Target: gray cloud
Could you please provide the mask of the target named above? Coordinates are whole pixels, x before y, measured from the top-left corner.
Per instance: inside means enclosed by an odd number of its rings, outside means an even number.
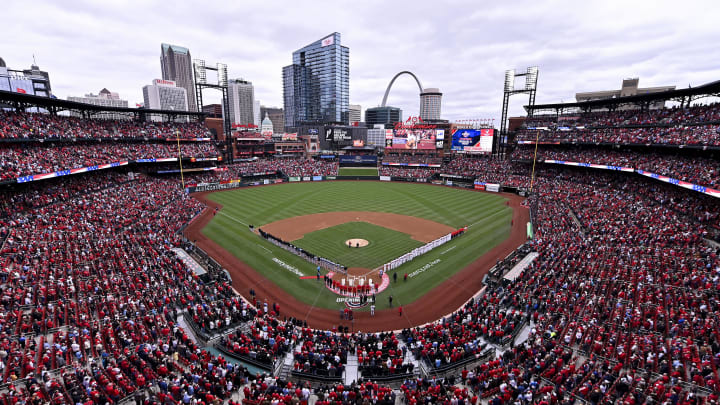
[[[402,70],[414,70],[426,87],[439,87],[443,93],[443,118],[500,118],[504,70],[539,65],[538,102],[572,101],[576,92],[618,88],[624,77],[640,77],[642,86],[674,85],[684,87],[720,79],[720,67],[715,56],[720,29],[714,20],[720,11],[718,1],[645,1],[631,2],[521,1],[511,2],[451,1],[429,1],[299,2],[295,1],[229,2],[210,0],[201,3],[146,1],[62,1],[39,0],[29,3],[12,0],[3,3],[3,41],[0,54],[11,68],[28,68],[34,53],[41,68],[50,72],[54,92],[59,98],[99,91],[103,86],[118,92],[133,105],[142,100],[141,87],[160,75],[160,43],[167,42],[188,47],[194,57],[228,64],[230,77],[242,77],[255,83],[256,98],[266,105],[282,106],[281,68],[291,62],[291,52],[334,31],[341,32],[343,44],[350,48],[351,103],[367,108],[380,104],[384,90],[393,75]],[[407,76],[396,81],[388,103],[402,108],[405,115],[416,115],[419,105],[416,84]],[[511,115],[522,115],[527,98],[519,96],[511,100]],[[206,100],[217,100],[218,96],[208,92]]]

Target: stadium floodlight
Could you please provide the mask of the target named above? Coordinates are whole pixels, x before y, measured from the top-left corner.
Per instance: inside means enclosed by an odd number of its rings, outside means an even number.
[[[195,74],[195,78],[196,84],[207,84],[207,75],[205,65],[205,61],[198,59],[193,59],[193,65]]]
[[[514,88],[515,70],[506,70],[505,75],[505,83],[504,87],[505,91],[512,91]]]
[[[529,91],[535,89],[537,83],[538,73],[538,69],[537,65],[532,67],[528,67],[526,72],[525,89],[525,90]]]
[[[217,63],[216,66],[218,77],[218,84],[221,86],[226,86],[228,85],[227,72],[227,65],[223,63]]]

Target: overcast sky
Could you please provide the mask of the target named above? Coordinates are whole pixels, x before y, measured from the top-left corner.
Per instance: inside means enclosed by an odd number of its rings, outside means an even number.
[[[502,102],[504,70],[539,65],[537,103],[573,101],[575,92],[618,89],[623,78],[640,77],[640,87],[670,85],[693,86],[720,79],[720,1],[451,1],[246,1],[240,2],[208,0],[194,4],[183,1],[26,1],[4,0],[2,6],[0,55],[11,69],[28,68],[34,55],[40,68],[49,72],[54,94],[62,99],[108,88],[133,105],[142,101],[142,87],[160,76],[160,44],[164,42],[188,47],[193,57],[228,64],[229,78],[243,78],[254,83],[256,100],[267,106],[282,106],[282,67],[291,63],[291,52],[336,31],[342,34],[342,44],[350,48],[350,104],[361,104],[363,109],[380,105],[385,88],[395,73],[406,69],[414,72],[425,87],[438,87],[443,93],[442,117],[446,119],[495,119],[498,126]],[[417,84],[407,75],[396,80],[387,103],[402,108],[404,116],[417,115],[419,108]],[[510,115],[522,115],[528,97],[518,95],[511,99]],[[206,100],[219,99],[207,89]]]

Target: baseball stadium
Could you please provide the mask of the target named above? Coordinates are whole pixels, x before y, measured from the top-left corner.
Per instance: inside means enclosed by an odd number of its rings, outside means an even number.
[[[539,66],[505,72],[501,124],[497,128],[490,119],[448,120],[429,117],[442,96],[438,89],[424,87],[414,73],[404,70],[391,79],[381,105],[367,113],[394,113],[386,103],[395,78],[411,75],[420,90],[421,113],[379,124],[284,120],[283,132],[274,132],[268,112],[260,125],[232,123],[227,113],[214,118],[203,101],[203,90],[229,92],[248,82],[212,83],[203,76],[213,65],[195,62],[194,110],[102,105],[41,95],[37,87],[49,79],[9,69],[0,58],[0,405],[41,404],[522,404],[716,404],[720,395],[720,98],[720,80],[692,87],[637,88],[637,79],[624,80],[622,94],[579,93],[573,102],[536,103],[535,95],[563,90],[538,87]],[[144,91],[170,94],[179,84],[163,77]],[[305,48],[341,47],[338,32]],[[508,117],[509,103],[522,97],[523,117]],[[188,50],[163,43],[161,58]],[[282,71],[298,79],[304,71],[294,63]]]

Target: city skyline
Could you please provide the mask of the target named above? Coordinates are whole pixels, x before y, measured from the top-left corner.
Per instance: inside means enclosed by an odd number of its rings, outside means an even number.
[[[361,7],[329,7],[323,2],[301,8],[289,2],[282,5],[253,4],[250,14],[263,18],[246,18],[248,29],[234,30],[228,16],[241,9],[210,2],[200,9],[181,2],[169,9],[159,3],[103,4],[75,1],[58,4],[41,1],[28,5],[12,0],[5,7],[5,28],[23,41],[5,41],[0,54],[10,68],[21,69],[31,65],[34,53],[38,65],[52,76],[53,94],[62,99],[107,86],[112,88],[134,105],[142,100],[142,86],[161,76],[157,50],[162,42],[189,48],[194,58],[227,62],[230,77],[244,77],[255,84],[255,97],[267,105],[282,106],[282,67],[287,65],[289,53],[336,30],[343,35],[343,43],[354,52],[350,64],[350,102],[368,108],[379,106],[386,84],[398,71],[409,70],[417,74],[425,86],[440,88],[443,94],[442,118],[452,120],[468,118],[494,118],[499,126],[504,70],[539,66],[537,103],[573,101],[576,92],[616,89],[623,78],[638,77],[642,87],[673,85],[682,88],[720,79],[720,67],[709,55],[718,32],[713,19],[720,7],[715,2],[651,3],[606,2],[594,4],[577,4],[573,2],[523,2],[511,9],[494,3],[454,2],[442,7],[430,2],[387,4],[369,1]],[[420,108],[417,88],[407,76],[396,81],[387,104],[401,108],[406,116],[416,115]],[[39,24],[31,29],[18,17],[40,10],[55,17],[52,24]],[[510,117],[520,114],[528,98],[518,96],[511,99]],[[391,24],[377,24],[375,11],[380,7],[396,17]],[[220,96],[206,90],[205,104],[216,102]],[[189,14],[194,15],[188,28],[176,23]],[[305,17],[320,14],[326,25]]]

